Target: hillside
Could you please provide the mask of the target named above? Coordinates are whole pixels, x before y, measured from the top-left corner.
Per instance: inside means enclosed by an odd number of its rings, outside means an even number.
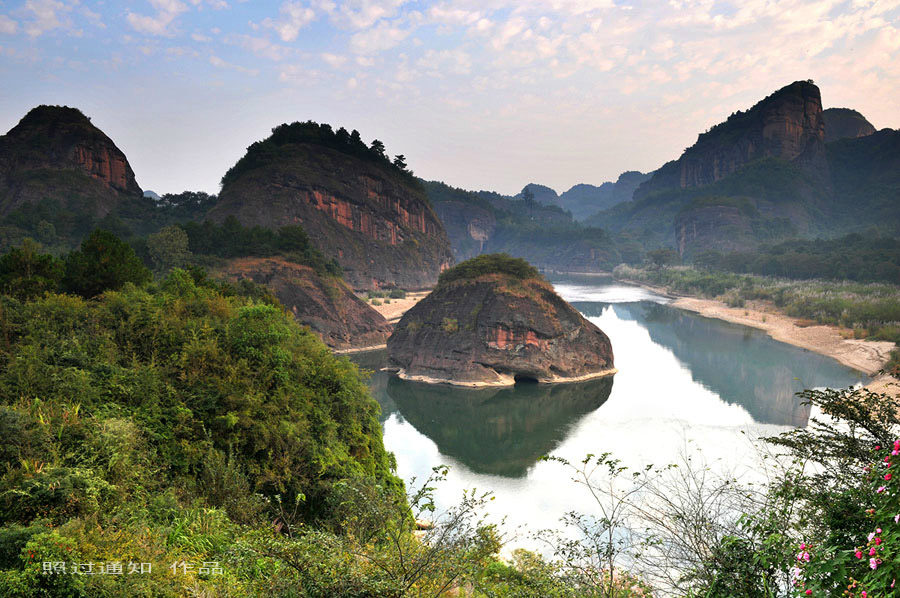
[[[842,139],[863,137],[871,134],[876,131],[875,127],[858,111],[846,108],[828,108],[823,111],[823,116],[825,123],[825,142],[828,143]]]
[[[615,242],[605,230],[574,222],[570,216],[558,206],[545,205],[537,201],[518,200],[490,192],[473,192],[455,188],[439,182],[422,182],[434,209],[446,226],[455,259],[460,261],[485,253],[500,252],[523,258],[542,270],[585,272],[609,271],[623,260]]]
[[[327,256],[335,258],[343,268],[347,282],[355,289],[401,288],[416,289],[434,285],[440,271],[452,264],[450,245],[443,227],[419,184],[405,168],[389,161],[381,145],[365,146],[356,132],[348,133],[343,129],[333,132],[330,126],[308,122],[277,126],[269,138],[251,145],[247,152],[224,177],[218,203],[207,214],[208,219],[219,223],[234,215],[242,225],[275,228],[290,224],[302,224],[315,246]]]
[[[891,208],[897,197],[897,151],[892,130],[869,136],[857,112],[842,110],[823,111],[819,89],[811,82],[798,81],[778,90],[746,111],[737,112],[705,133],[676,160],[665,164],[634,192],[634,198],[588,219],[589,224],[602,223],[618,234],[626,233],[641,239],[645,247],[670,246],[688,259],[702,250],[751,251],[761,243],[797,237],[831,236],[876,225],[881,231],[896,231],[897,218]],[[826,144],[826,138],[853,136]],[[848,118],[861,126],[847,128]],[[829,124],[838,130],[828,135]]]
[[[48,224],[54,224],[54,231],[45,226],[41,232],[47,235],[59,235],[76,243],[98,222],[120,206],[140,200],[143,194],[125,154],[80,111],[71,107],[42,105],[33,109],[0,140],[0,216],[4,228],[0,244],[9,236],[16,241],[26,235],[37,236],[37,224],[42,220]]]

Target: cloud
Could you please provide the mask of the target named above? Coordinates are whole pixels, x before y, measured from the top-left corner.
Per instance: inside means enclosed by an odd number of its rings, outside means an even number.
[[[138,32],[161,36],[168,36],[172,34],[169,28],[178,15],[188,10],[187,6],[179,0],[149,0],[151,5],[157,10],[156,16],[149,16],[128,12],[126,18],[131,27]]]
[[[330,53],[321,53],[321,59],[331,66],[335,68],[339,68],[343,66],[347,63],[347,57]]]
[[[29,0],[24,4],[24,9],[32,13],[33,19],[27,21],[24,28],[26,33],[31,37],[37,37],[48,31],[69,25],[68,20],[62,17],[60,13],[66,13],[71,11],[72,7],[56,0]]]
[[[0,33],[5,34],[11,35],[16,33],[18,26],[16,22],[5,15],[0,15]]]
[[[413,0],[347,0],[338,6],[329,2],[331,8],[326,10],[331,16],[331,21],[341,28],[353,30],[364,30],[370,28],[381,20],[395,16],[399,8]]]
[[[284,42],[291,42],[297,39],[300,30],[305,27],[316,18],[316,13],[312,8],[299,1],[289,1],[283,3],[280,8],[280,15],[278,19],[274,19],[268,18],[263,21],[263,26],[275,30]]]
[[[350,40],[350,48],[354,53],[363,54],[373,54],[396,47],[398,45],[410,35],[410,31],[403,29],[388,22],[383,22],[376,26],[361,32],[353,35]]]
[[[211,55],[209,58],[209,63],[217,68],[227,69],[255,76],[260,72],[256,69],[252,69],[248,68],[228,62],[215,55]]]

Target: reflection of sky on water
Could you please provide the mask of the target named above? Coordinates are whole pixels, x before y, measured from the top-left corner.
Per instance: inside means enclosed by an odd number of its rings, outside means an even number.
[[[592,402],[569,390],[553,394],[541,386],[494,394],[442,387],[422,388],[376,372],[369,384],[382,406],[386,447],[395,453],[400,477],[424,479],[437,464],[451,465],[449,477],[436,491],[439,505],[455,504],[464,489],[492,490],[497,498],[490,505],[492,517],[506,517],[508,528],[526,524],[529,530],[557,527],[559,518],[568,510],[592,511],[591,499],[558,463],[536,461],[544,452],[578,462],[588,453],[610,452],[630,466],[679,462],[681,453],[700,454],[715,469],[743,474],[751,470],[756,459],[752,440],[788,429],[788,425],[805,425],[809,410],[800,406],[793,393],[807,385],[841,387],[856,383],[862,376],[830,359],[772,340],[759,331],[671,309],[642,289],[585,277],[569,278],[556,284],[557,290],[611,337],[617,369],[608,399]],[[365,367],[376,369],[385,357],[384,352],[354,358]]]

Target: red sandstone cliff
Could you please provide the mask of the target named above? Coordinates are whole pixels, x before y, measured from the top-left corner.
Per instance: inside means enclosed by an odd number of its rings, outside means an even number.
[[[59,200],[62,206],[76,199],[81,209],[87,208],[93,217],[103,217],[121,201],[141,197],[142,193],[125,155],[111,140],[77,109],[57,106],[40,106],[30,111],[16,126],[0,139],[0,215],[4,215],[25,203],[51,199]]]
[[[226,177],[217,205],[207,214],[210,220],[221,221],[233,215],[245,226],[257,225],[272,228],[293,224],[301,224],[316,247],[329,257],[334,257],[344,269],[344,278],[353,288],[367,290],[396,287],[408,289],[421,289],[433,286],[442,270],[450,266],[453,260],[446,232],[419,185],[411,177],[403,176],[388,166],[313,143],[287,143],[277,147],[275,156],[266,155],[264,163],[244,170],[234,177]],[[248,158],[257,150],[251,147]]]

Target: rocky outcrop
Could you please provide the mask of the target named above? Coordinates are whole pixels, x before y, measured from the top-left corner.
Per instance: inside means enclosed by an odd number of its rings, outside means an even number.
[[[465,262],[448,271],[434,290],[401,318],[387,344],[390,362],[406,379],[474,386],[505,386],[520,381],[555,382],[582,380],[614,373],[612,347],[607,336],[555,293],[551,285],[524,261],[500,255],[485,255]]]
[[[279,142],[274,134],[271,139],[253,145],[240,163],[239,172],[226,174],[217,205],[209,211],[207,218],[220,222],[233,215],[245,226],[257,225],[272,228],[301,223],[315,246],[327,256],[335,258],[344,269],[345,279],[353,288],[369,290],[383,288],[423,289],[433,286],[440,272],[451,265],[452,257],[446,232],[417,182],[391,166],[389,162],[369,159],[312,142],[288,140]]]
[[[635,193],[636,200],[656,191],[668,188],[688,188],[706,185],[719,181],[751,162],[766,158],[773,158],[801,166],[805,171],[827,176],[827,164],[825,154],[825,125],[819,88],[810,82],[797,81],[775,92],[746,111],[733,114],[724,122],[699,135],[697,142],[685,151],[679,159],[660,168],[651,179],[639,187]]]
[[[290,262],[280,258],[241,258],[233,260],[221,271],[221,275],[231,280],[249,279],[270,289],[283,305],[293,313],[297,321],[308,326],[330,347],[336,349],[347,349],[383,345],[391,334],[391,326],[381,315],[360,299],[339,278],[319,276],[311,267]]]
[[[80,209],[91,213],[82,215],[100,218],[112,211],[123,200],[140,198],[142,193],[124,153],[78,109],[56,106],[40,106],[30,111],[16,126],[0,139],[0,215],[4,215],[26,203],[49,199],[57,200],[63,205],[77,201]]]
[[[863,137],[870,135],[876,131],[875,127],[858,111],[846,108],[830,108],[823,111],[823,115],[825,126],[825,133],[824,142],[828,143],[842,139]]]

